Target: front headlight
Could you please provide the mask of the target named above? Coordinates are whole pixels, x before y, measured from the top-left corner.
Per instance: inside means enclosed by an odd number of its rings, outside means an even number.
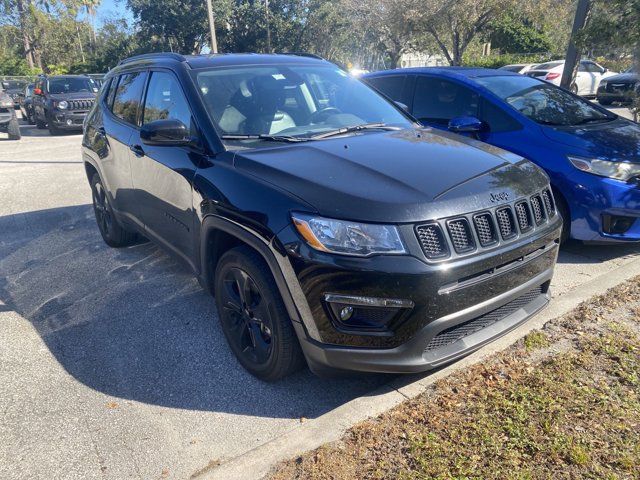
[[[13,100],[12,102],[11,98],[5,98],[7,99],[0,100],[0,106],[3,107],[12,107],[13,105]]]
[[[322,251],[355,256],[367,256],[375,254],[403,254],[407,253],[396,227],[391,225],[368,224],[320,217],[294,213],[292,217],[296,229],[312,248]]]
[[[597,175],[618,180],[627,181],[634,177],[640,175],[640,164],[636,163],[620,162],[614,162],[596,159],[591,159],[574,156],[567,156],[573,166],[582,171],[588,172]]]
[[[57,102],[57,108],[61,110],[64,110],[68,108],[68,102],[63,100],[64,101]]]

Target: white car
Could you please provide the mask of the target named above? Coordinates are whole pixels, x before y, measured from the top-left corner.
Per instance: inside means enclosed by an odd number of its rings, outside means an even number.
[[[586,60],[581,60],[578,69],[576,79],[570,88],[572,92],[584,96],[591,96],[596,95],[601,79],[617,74],[612,72],[592,61]],[[542,79],[556,85],[560,85],[565,62],[561,60],[540,64],[534,69],[528,71],[526,75]]]
[[[526,64],[515,64],[505,65],[499,68],[499,70],[505,70],[517,73],[524,74],[538,66],[538,64],[530,63]]]

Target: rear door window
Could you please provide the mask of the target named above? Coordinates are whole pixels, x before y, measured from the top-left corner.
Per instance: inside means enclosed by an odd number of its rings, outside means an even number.
[[[466,116],[479,117],[479,95],[468,88],[453,82],[433,77],[422,76],[417,79],[414,96],[413,107],[413,114],[418,120],[439,125],[447,125],[450,120],[457,117]]]
[[[135,72],[133,73],[125,74],[121,76],[116,90],[112,110],[113,114],[131,125],[137,125],[138,114],[140,107],[142,94],[146,77],[146,72]]]

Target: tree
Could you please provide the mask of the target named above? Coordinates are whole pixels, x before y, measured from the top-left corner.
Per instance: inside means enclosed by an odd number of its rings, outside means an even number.
[[[204,0],[127,0],[127,4],[133,13],[136,21],[140,41],[149,51],[172,51],[185,54],[200,53],[205,45],[210,42],[206,6]],[[216,34],[224,35],[223,26],[227,23],[231,7],[232,0],[216,0],[213,5],[216,22]]]
[[[544,53],[551,51],[553,46],[547,34],[542,28],[537,28],[528,18],[519,18],[510,13],[498,17],[488,25],[490,31],[489,36],[492,49],[498,49],[503,53],[517,53],[521,54]]]

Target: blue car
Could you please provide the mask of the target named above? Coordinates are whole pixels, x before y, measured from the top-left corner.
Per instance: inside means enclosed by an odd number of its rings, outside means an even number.
[[[392,70],[364,75],[364,80],[409,111],[422,124],[474,137],[482,141],[516,153],[532,161],[544,169],[549,175],[557,202],[565,220],[563,239],[571,238],[588,242],[640,242],[640,125],[620,117],[565,90],[538,79],[500,70],[448,67],[444,68],[417,68]]]

